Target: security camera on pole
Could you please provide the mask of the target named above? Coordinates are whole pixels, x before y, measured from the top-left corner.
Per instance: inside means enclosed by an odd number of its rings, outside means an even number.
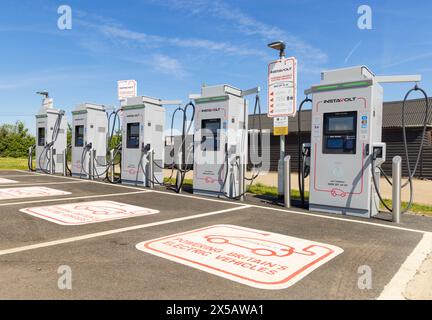
[[[280,135],[280,157],[278,165],[278,190],[279,196],[284,196],[284,169],[285,147],[285,136],[288,135],[288,117],[295,117],[296,113],[297,79],[297,61],[295,57],[285,58],[285,44],[281,41],[269,43],[268,47],[279,51],[279,59],[270,63],[268,69],[268,117],[274,118],[274,135]]]

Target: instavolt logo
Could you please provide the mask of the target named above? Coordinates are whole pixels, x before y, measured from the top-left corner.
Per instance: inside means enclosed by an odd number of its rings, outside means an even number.
[[[270,71],[271,74],[284,72],[288,72],[292,70],[292,67],[288,67],[281,69],[277,69]]]
[[[334,99],[324,100],[324,103],[337,103],[348,102],[352,102],[356,100],[358,98],[356,97],[352,97],[350,98],[338,98]]]

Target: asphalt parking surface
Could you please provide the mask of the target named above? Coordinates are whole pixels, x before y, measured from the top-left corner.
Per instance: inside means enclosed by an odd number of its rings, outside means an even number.
[[[59,196],[0,200],[0,299],[7,299],[356,299],[372,299],[377,298],[421,240],[425,232],[432,230],[432,219],[405,215],[401,224],[394,228],[394,224],[377,219],[367,220],[316,214],[294,209],[288,210],[266,203],[260,199],[252,199],[244,203],[196,197],[186,193],[179,195],[160,189],[152,191],[60,177],[54,177],[17,171],[1,171],[0,177],[15,180],[16,184],[0,184],[0,189],[34,186],[42,186],[71,193]],[[142,242],[215,225],[230,225],[260,230],[340,247],[343,252],[307,275],[288,288],[275,290],[259,289],[164,258],[138,250],[135,245]],[[19,211],[24,208],[50,206],[100,200],[108,200],[158,210],[157,214],[148,215],[83,225],[64,226]],[[58,286],[59,275],[58,268],[65,265],[72,269],[72,290],[60,290]],[[363,266],[368,266],[372,272],[372,285],[370,289],[359,289],[359,269]]]

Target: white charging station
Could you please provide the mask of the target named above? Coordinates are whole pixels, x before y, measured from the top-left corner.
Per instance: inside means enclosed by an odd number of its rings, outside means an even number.
[[[379,190],[380,172],[378,166],[386,160],[386,146],[382,141],[383,88],[379,83],[408,82],[420,82],[421,76],[375,76],[365,65],[322,72],[322,82],[306,91],[306,94],[313,94],[310,163],[310,189],[309,210],[370,218],[378,214],[380,210]]]
[[[65,165],[64,160],[64,155],[67,143],[67,120],[64,111],[53,108],[53,99],[48,97],[48,93],[44,93],[44,98],[42,102],[42,106],[36,116],[36,169],[37,171],[41,171],[47,173],[62,173]]]
[[[195,119],[193,192],[197,194],[235,198],[241,196],[244,192],[244,175],[248,153],[248,103],[245,96],[259,91],[259,88],[244,91],[228,85],[217,85],[215,86],[203,86],[199,97],[195,97],[196,111]]]
[[[104,106],[88,103],[78,105],[72,113],[73,117],[72,122],[72,166],[71,170],[73,176],[91,178],[102,177],[106,169],[108,119]]]
[[[171,103],[154,98],[143,96],[128,98],[122,101],[121,111],[122,125],[123,129],[122,136],[122,165],[121,180],[123,184],[128,184],[149,186],[154,183],[163,183],[164,150],[165,139],[164,141],[165,116],[166,112],[163,105]],[[149,166],[150,153],[152,154],[154,171],[152,174]]]

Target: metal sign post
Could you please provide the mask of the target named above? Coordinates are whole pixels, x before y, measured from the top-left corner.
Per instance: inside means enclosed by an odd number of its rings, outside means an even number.
[[[278,166],[278,193],[280,197],[284,195],[284,169],[285,147],[285,137],[288,133],[288,126],[276,125],[281,123],[281,119],[287,122],[288,117],[294,117],[296,113],[297,77],[297,61],[295,57],[285,58],[285,45],[281,40],[268,45],[271,49],[279,50],[280,59],[269,64],[268,71],[268,117],[273,118],[279,118],[279,120],[275,120],[274,134],[280,136],[280,156]]]

